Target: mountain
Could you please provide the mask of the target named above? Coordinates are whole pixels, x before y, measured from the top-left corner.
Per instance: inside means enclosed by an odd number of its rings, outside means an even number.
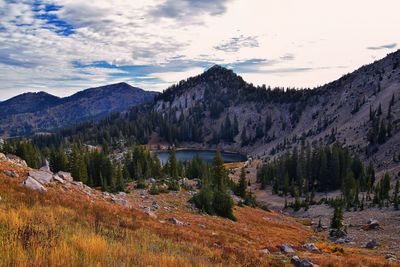
[[[400,50],[382,59],[344,76],[338,80],[317,88],[300,90],[256,87],[243,81],[241,77],[222,67],[215,66],[199,76],[188,80],[170,88],[158,97],[153,110],[170,117],[171,122],[177,127],[186,123],[197,123],[199,136],[198,141],[228,149],[241,151],[256,156],[267,158],[283,152],[291,151],[294,146],[298,146],[303,142],[321,141],[327,145],[338,140],[366,161],[372,161],[380,169],[394,168],[399,171],[397,161],[400,144],[400,64]],[[382,130],[385,132],[379,141],[379,135]],[[178,139],[172,141],[187,141]],[[198,110],[202,111],[199,117]]]
[[[335,81],[315,89],[271,88],[264,86],[257,87],[246,82],[231,70],[216,65],[200,75],[188,79],[172,86],[156,97],[155,103],[147,107],[141,106],[121,115],[95,125],[90,125],[67,132],[65,136],[85,133],[85,142],[95,143],[102,136],[107,135],[112,143],[112,138],[129,142],[157,144],[175,144],[185,147],[219,148],[238,151],[260,158],[266,159],[288,152],[304,143],[330,144],[339,141],[366,162],[372,162],[380,170],[400,171],[398,164],[400,143],[400,103],[399,99],[400,77],[400,50],[380,60],[365,66]]]
[[[130,107],[144,103],[152,102],[157,93],[148,91],[133,87],[126,83],[118,83],[110,85],[87,89],[65,98],[59,98],[43,92],[37,93],[26,93],[15,97],[0,103],[0,134],[3,136],[19,136],[30,135],[39,131],[45,131],[75,124],[86,120],[99,119],[111,113],[123,111]]]
[[[25,93],[14,97],[6,101],[0,102],[0,116],[6,116],[10,114],[14,114],[34,112],[38,111],[42,109],[51,107],[56,105],[60,103],[60,98],[52,95],[45,92],[39,92],[35,93]]]

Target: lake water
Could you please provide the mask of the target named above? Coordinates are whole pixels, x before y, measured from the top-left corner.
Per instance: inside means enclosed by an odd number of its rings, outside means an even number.
[[[199,154],[200,158],[209,163],[212,163],[215,155],[215,151],[211,150],[194,150],[187,149],[183,150],[177,150],[176,153],[177,160],[181,161],[182,162],[189,161],[197,154]],[[246,156],[243,155],[238,153],[226,152],[221,152],[221,154],[225,163],[236,162],[246,161],[247,160]],[[169,157],[169,152],[167,151],[160,151],[155,153],[158,157],[161,163],[162,164],[164,164],[168,161]]]

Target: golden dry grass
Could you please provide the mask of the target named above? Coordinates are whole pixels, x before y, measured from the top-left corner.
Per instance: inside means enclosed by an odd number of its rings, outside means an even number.
[[[19,184],[22,178],[26,176],[27,170],[4,163],[0,163],[0,170],[12,168],[20,174],[21,178],[8,178],[0,171],[0,266],[286,266],[291,258],[277,253],[281,244],[288,243],[299,249],[302,243],[306,242],[313,233],[309,228],[291,218],[275,212],[268,212],[258,209],[236,207],[235,212],[238,222],[233,222],[225,219],[197,214],[185,208],[187,198],[168,194],[164,194],[154,197],[160,202],[169,202],[179,208],[172,211],[163,211],[158,213],[159,219],[154,220],[138,210],[119,206],[98,198],[91,198],[75,190],[67,190],[59,185],[50,186],[49,191],[43,194],[24,189]],[[299,250],[300,256],[309,258],[322,266],[351,266],[357,262],[369,266],[380,266],[384,264],[384,258],[377,256],[370,256],[363,250],[353,250],[345,248],[345,253],[339,255],[332,252],[326,243],[317,244],[327,253],[314,254]],[[185,226],[181,227],[158,221],[168,216],[173,216],[185,222]],[[274,254],[264,255],[258,251],[267,247]]]

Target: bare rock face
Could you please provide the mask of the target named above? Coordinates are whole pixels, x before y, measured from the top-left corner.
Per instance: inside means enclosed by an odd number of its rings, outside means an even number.
[[[30,176],[42,184],[47,184],[53,181],[53,173],[45,171],[39,170],[30,170],[29,172],[29,176]]]
[[[57,174],[59,177],[68,182],[72,182],[73,181],[73,177],[72,177],[71,173],[67,172],[59,171]]]
[[[29,175],[27,179],[23,181],[22,186],[23,186],[32,190],[38,191],[41,192],[47,192],[47,189],[40,183],[32,177],[30,176]]]

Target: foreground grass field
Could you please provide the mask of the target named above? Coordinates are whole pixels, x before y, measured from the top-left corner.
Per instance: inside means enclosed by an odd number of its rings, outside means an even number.
[[[370,255],[368,251],[345,248],[343,253],[338,252],[333,246],[323,242],[317,244],[325,252],[321,254],[310,253],[300,249],[302,243],[307,242],[313,235],[312,230],[301,223],[280,214],[257,209],[236,207],[235,212],[237,222],[187,211],[184,207],[187,199],[178,195],[164,194],[156,197],[158,201],[170,201],[178,208],[173,211],[164,211],[157,214],[159,218],[153,219],[137,209],[120,206],[97,198],[93,198],[73,190],[69,190],[58,184],[52,184],[47,193],[38,193],[21,187],[20,182],[27,174],[27,168],[2,162],[0,168],[0,266],[7,266],[284,266],[290,264],[290,256],[279,253],[279,246],[285,242],[297,248],[299,256],[308,258],[322,266],[384,266],[386,261],[381,256]],[[161,219],[172,215],[184,221],[185,226],[178,226],[166,223]],[[19,178],[10,178],[1,171],[11,169],[18,173]],[[270,254],[261,253],[260,249],[269,249]]]

